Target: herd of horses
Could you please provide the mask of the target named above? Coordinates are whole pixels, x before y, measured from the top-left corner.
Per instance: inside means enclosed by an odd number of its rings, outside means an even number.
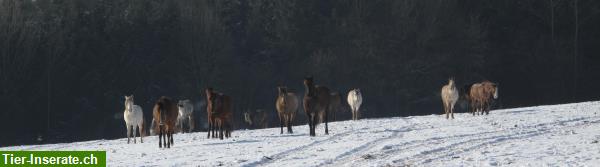
[[[310,136],[316,136],[316,128],[318,124],[324,123],[324,134],[329,134],[328,124],[330,114],[335,121],[335,114],[341,105],[341,93],[331,91],[328,87],[315,84],[312,77],[307,77],[302,81],[305,88],[304,96],[301,100],[296,93],[284,86],[277,87],[278,91],[275,106],[279,120],[280,134],[284,133],[284,126],[287,127],[287,133],[293,133],[292,124],[301,104],[306,115]],[[192,131],[194,126],[193,111],[193,106],[190,100],[181,100],[177,102],[168,97],[162,96],[156,102],[153,108],[153,118],[150,130],[152,134],[159,135],[159,148],[170,148],[173,143],[173,135],[177,128],[184,132],[185,124],[189,125],[188,132]],[[447,119],[454,118],[454,108],[460,93],[470,104],[470,111],[474,115],[479,112],[489,114],[490,106],[493,100],[498,98],[498,88],[496,83],[486,81],[465,86],[462,92],[458,90],[452,77],[442,88],[441,95],[445,113]],[[222,139],[231,137],[233,126],[232,98],[209,87],[204,90],[207,105],[206,106],[208,129],[206,138],[217,138]],[[140,142],[143,142],[144,128],[144,120],[142,108],[134,103],[133,95],[125,97],[125,106],[124,117],[127,129],[128,144],[132,134],[135,144],[136,130],[140,135]],[[358,120],[360,116],[359,109],[363,101],[360,89],[356,88],[349,91],[346,99],[352,114],[352,120]],[[244,122],[257,128],[267,128],[267,112],[263,111],[252,112],[248,111],[244,113]]]
[[[307,117],[310,130],[310,136],[316,136],[315,127],[320,123],[325,123],[325,134],[329,133],[328,127],[329,115],[332,114],[335,120],[335,114],[341,105],[341,94],[337,92],[331,92],[329,88],[314,84],[313,77],[306,77],[303,82],[305,87],[304,97],[301,102],[297,94],[284,86],[277,87],[278,93],[275,105],[280,122],[281,134],[283,134],[283,128],[287,126],[287,133],[293,133],[292,124],[299,109],[302,101],[303,107]],[[194,126],[193,111],[193,106],[190,100],[181,100],[177,102],[168,97],[162,96],[156,102],[153,109],[153,118],[150,127],[150,133],[159,137],[159,148],[170,148],[173,144],[173,135],[178,127],[185,134],[185,124],[189,125],[188,132],[192,131]],[[232,98],[225,94],[216,91],[212,88],[206,88],[204,91],[207,103],[206,107],[208,128],[207,134],[207,138],[217,138],[222,139],[231,137],[231,133],[233,130],[233,123]],[[134,104],[133,94],[130,96],[125,96],[125,106],[124,117],[127,129],[128,144],[132,134],[135,142],[135,134],[139,129],[140,139],[141,143],[145,133],[143,112],[141,107]],[[253,113],[247,112],[244,113],[244,122],[258,128],[266,128],[267,114],[265,111],[258,111]],[[358,112],[362,102],[362,96],[359,89],[352,89],[348,94],[347,100],[352,110],[354,120],[358,120]]]
[[[462,92],[461,92],[464,99],[467,100],[470,105],[468,110],[474,115],[478,115],[489,114],[490,108],[493,101],[498,98],[498,84],[487,80],[479,83],[469,84],[464,86]],[[451,118],[454,119],[454,115],[453,115],[456,102],[459,100],[459,91],[456,86],[453,78],[450,78],[447,85],[444,85],[441,90],[441,96],[443,104],[445,114],[447,119]]]

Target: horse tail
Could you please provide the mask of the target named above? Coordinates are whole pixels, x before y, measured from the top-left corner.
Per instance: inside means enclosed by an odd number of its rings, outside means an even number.
[[[166,116],[165,111],[164,100],[160,99],[162,100],[157,103],[158,105],[158,109],[160,116],[158,122],[159,120],[159,125],[164,125],[164,120]]]

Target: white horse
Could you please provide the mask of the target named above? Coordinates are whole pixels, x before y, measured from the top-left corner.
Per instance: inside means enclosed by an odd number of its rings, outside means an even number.
[[[178,108],[179,114],[177,122],[178,126],[179,125],[181,132],[185,133],[184,127],[184,123],[188,122],[186,123],[189,125],[188,132],[192,132],[194,127],[193,110],[193,106],[190,100],[188,99],[184,100],[180,100],[178,103]]]
[[[139,127],[140,139],[140,140],[143,144],[143,137],[144,125],[143,112],[141,107],[137,105],[134,105],[134,99],[133,95],[129,96],[125,96],[125,105],[124,118],[126,125],[127,130],[128,144],[130,141],[131,132],[132,134],[134,139],[134,143],[136,143],[136,133],[137,132]]]
[[[362,103],[362,95],[360,91],[361,90],[357,88],[349,91],[347,99],[347,101],[351,108],[352,115],[352,119],[354,120],[358,120],[359,118],[359,109]]]
[[[447,119],[451,116],[452,119],[454,119],[453,113],[454,109],[454,107],[459,98],[458,91],[455,85],[454,80],[453,78],[449,79],[448,84],[443,86],[441,90],[441,95],[444,107],[444,111]]]

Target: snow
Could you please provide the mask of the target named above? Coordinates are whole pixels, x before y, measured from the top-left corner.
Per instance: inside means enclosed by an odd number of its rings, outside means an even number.
[[[223,140],[206,139],[206,132],[174,135],[175,145],[169,149],[159,149],[156,136],[145,137],[142,144],[127,144],[127,138],[56,144],[4,147],[0,150],[107,150],[107,166],[293,166],[464,166],[594,166],[600,163],[600,102],[585,102],[580,103],[496,110],[492,110],[488,116],[475,116],[465,113],[456,114],[454,120],[448,120],[442,115],[417,116],[334,122],[329,124],[330,134],[324,135],[323,125],[317,126],[317,137],[308,137],[308,125],[294,126],[294,134],[279,134],[279,128],[256,130],[237,130],[232,133],[233,138]]]

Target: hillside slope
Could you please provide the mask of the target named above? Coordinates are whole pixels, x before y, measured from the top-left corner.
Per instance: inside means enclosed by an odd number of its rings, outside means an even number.
[[[330,135],[324,135],[322,124],[317,129],[317,137],[308,137],[307,125],[294,127],[294,134],[279,134],[279,128],[256,130],[239,130],[233,132],[233,138],[224,140],[206,139],[206,133],[175,134],[175,146],[170,149],[159,149],[156,136],[147,137],[144,144],[126,144],[126,138],[114,140],[101,140],[58,144],[5,147],[0,150],[106,150],[109,166],[259,166],[398,166],[407,165],[430,166],[497,166],[501,165],[520,166],[532,165],[537,166],[565,166],[563,165],[585,166],[600,164],[600,102],[586,102],[580,103],[520,108],[491,111],[489,116],[474,116],[464,113],[456,114],[454,120],[446,120],[442,115],[436,115],[335,122],[330,124]]]

